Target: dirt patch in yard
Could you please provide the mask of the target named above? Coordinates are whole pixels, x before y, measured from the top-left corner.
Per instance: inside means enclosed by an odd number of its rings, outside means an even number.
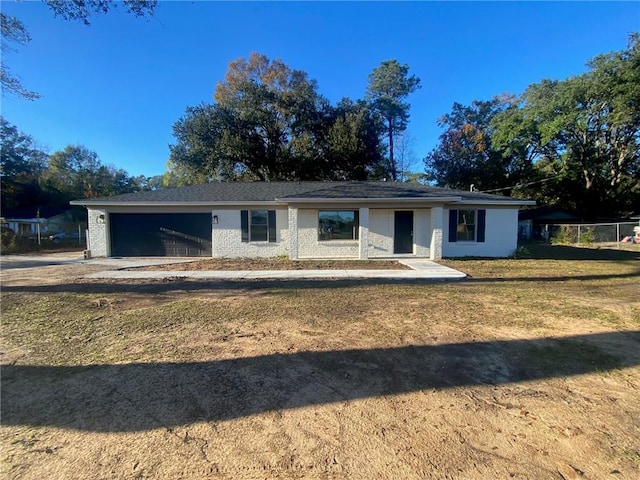
[[[191,478],[238,479],[279,478],[528,479],[599,478],[636,479],[640,473],[640,337],[639,267],[636,260],[459,260],[449,264],[469,274],[471,279],[453,283],[349,281],[112,281],[83,279],[81,275],[95,268],[85,264],[2,271],[2,426],[0,430],[0,477],[11,479]]]
[[[347,270],[355,269],[380,270],[411,270],[411,268],[396,261],[387,261],[383,260],[377,261],[366,260],[362,261],[354,260],[291,260],[284,258],[266,258],[260,259],[243,258],[239,259],[212,259],[198,260],[191,262],[149,266],[128,269],[130,270],[187,271],[231,271],[254,270]]]

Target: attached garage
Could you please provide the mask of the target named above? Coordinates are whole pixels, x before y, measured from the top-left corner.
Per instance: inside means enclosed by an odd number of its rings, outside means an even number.
[[[210,257],[212,253],[212,225],[210,213],[173,213],[169,214],[151,213],[140,214],[134,213],[110,213],[109,218],[109,225],[112,256],[169,256],[174,257],[189,256],[197,256]]]
[[[353,182],[217,182],[72,201],[71,205],[82,205],[88,209],[88,254],[95,257],[110,256],[148,256],[169,257],[194,256],[224,258],[243,258],[288,256],[292,259],[307,258],[380,258],[397,256],[439,259],[443,256],[506,257],[517,248],[517,216],[519,207],[536,202],[478,192],[468,192],[408,183],[371,181]]]

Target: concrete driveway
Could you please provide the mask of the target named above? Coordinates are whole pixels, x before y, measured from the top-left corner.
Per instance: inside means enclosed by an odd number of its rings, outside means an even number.
[[[161,265],[190,262],[196,260],[196,258],[177,258],[171,259],[163,257],[161,258],[105,258],[85,259],[82,252],[65,252],[61,253],[45,253],[37,255],[6,255],[0,256],[0,269],[30,268],[74,264],[101,265],[111,269],[118,269],[133,268],[154,265]]]

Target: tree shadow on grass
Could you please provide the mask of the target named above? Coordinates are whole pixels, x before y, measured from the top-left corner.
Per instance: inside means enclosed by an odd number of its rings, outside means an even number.
[[[569,260],[598,261],[621,261],[640,260],[640,245],[638,249],[628,250],[624,248],[606,247],[598,247],[563,245],[552,245],[532,242],[520,245],[518,258],[523,259]]]
[[[2,422],[6,425],[54,426],[85,431],[109,431],[126,432],[175,427],[201,421],[222,421],[277,410],[290,409],[421,391],[480,385],[496,385],[531,380],[583,374],[640,365],[640,330],[573,336],[559,339],[541,339],[407,346],[394,348],[277,354],[202,362],[61,366],[7,365],[2,368]]]
[[[163,279],[78,280],[66,283],[45,285],[2,285],[3,294],[12,293],[68,293],[91,294],[167,294],[181,292],[199,292],[233,290],[261,291],[288,289],[335,289],[382,285],[430,285],[446,283],[465,284],[499,283],[503,284],[525,282],[555,283],[570,281],[590,281],[619,280],[640,278],[640,269],[633,272],[596,274],[577,274],[554,276],[469,277],[451,280],[435,279],[362,279],[355,278],[347,279],[340,278],[330,279],[269,279],[233,280],[213,279],[203,280],[177,276]]]

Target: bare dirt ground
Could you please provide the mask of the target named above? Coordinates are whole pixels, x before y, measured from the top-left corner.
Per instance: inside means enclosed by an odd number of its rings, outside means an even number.
[[[570,479],[637,479],[640,475],[640,263],[636,252],[601,252],[588,256],[554,249],[546,257],[527,260],[459,260],[446,263],[471,275],[462,282],[289,281],[285,282],[157,281],[108,281],[83,279],[81,275],[104,267],[84,265],[2,269],[2,425],[0,429],[0,477],[10,479],[197,478],[297,478]]]
[[[256,259],[243,258],[241,259],[209,259],[199,260],[187,263],[164,265],[155,265],[129,269],[130,270],[161,270],[184,271],[204,270],[221,271],[254,270],[308,270],[325,269],[329,270],[344,269],[409,270],[411,268],[396,261],[380,260],[367,261],[349,260],[305,260],[295,261],[284,258]]]

